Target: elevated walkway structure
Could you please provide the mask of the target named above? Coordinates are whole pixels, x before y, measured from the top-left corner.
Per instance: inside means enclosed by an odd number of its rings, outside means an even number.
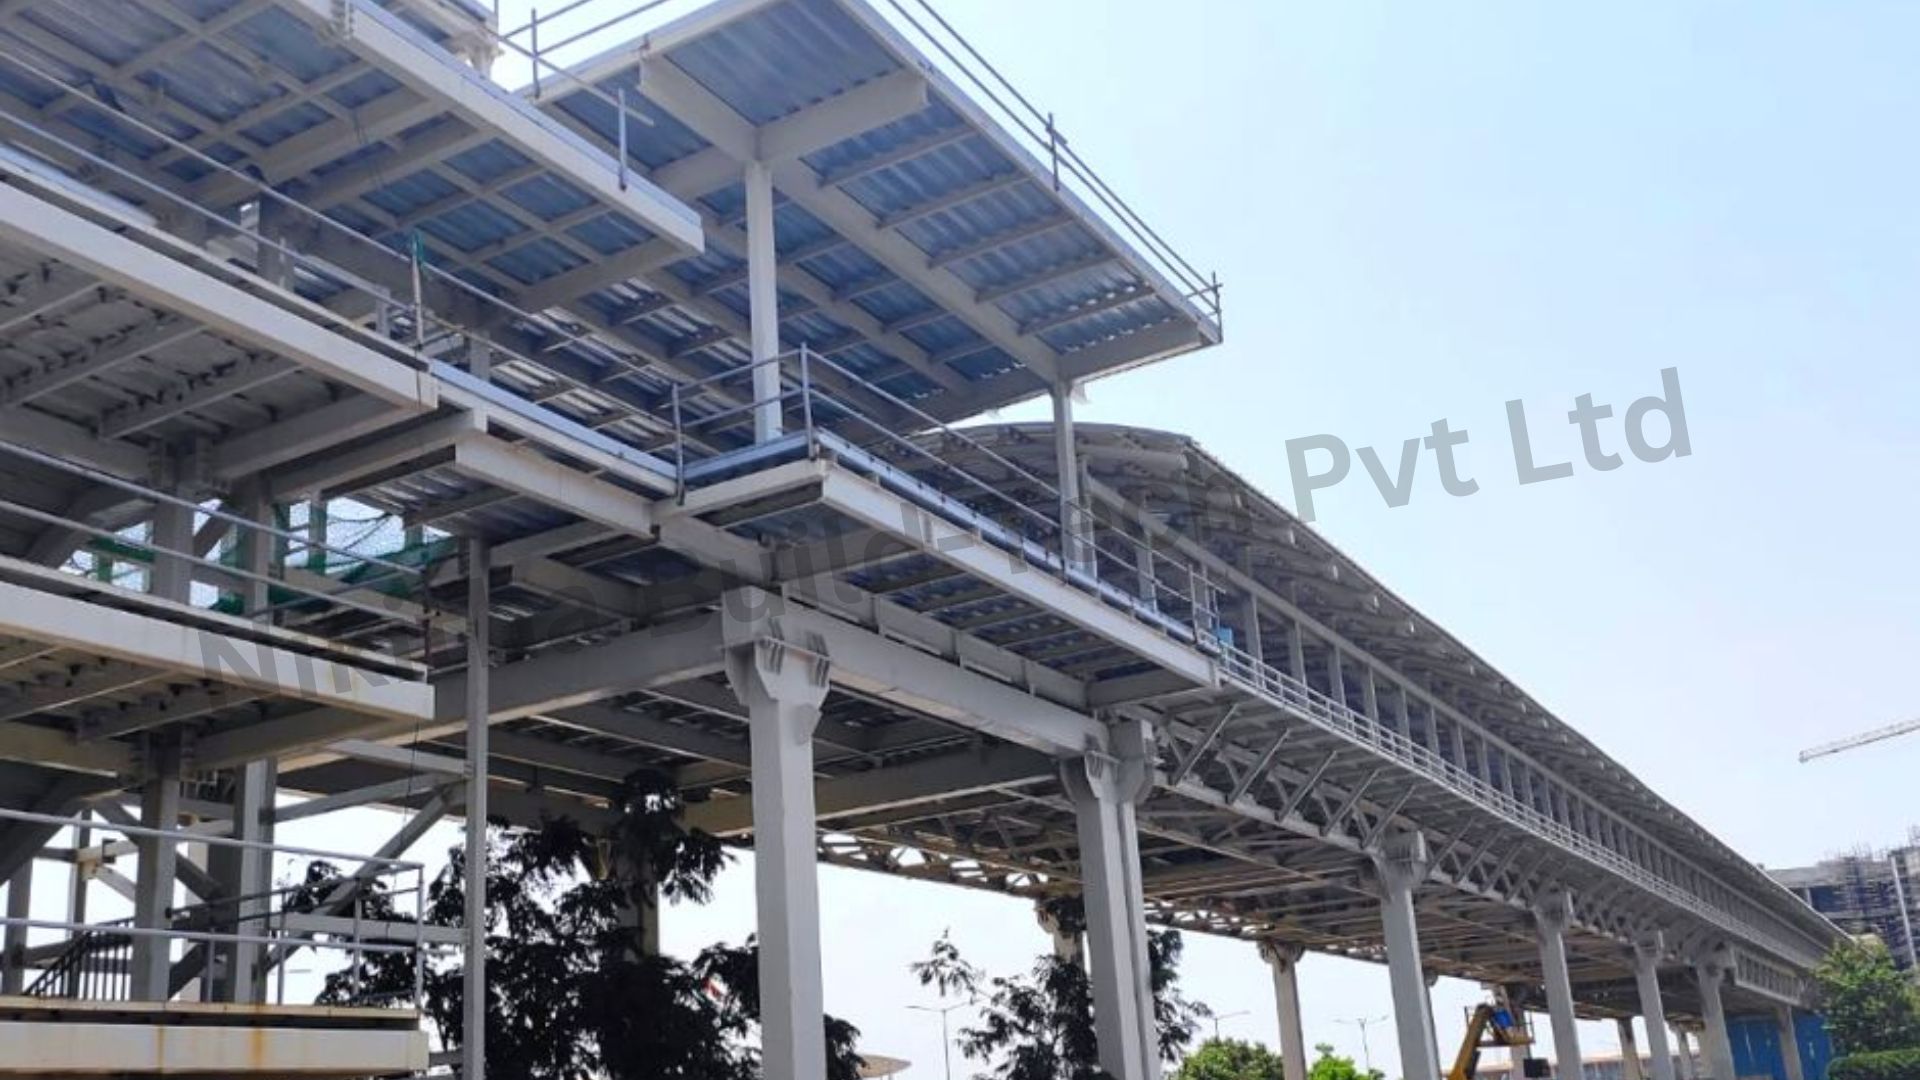
[[[418,967],[459,936],[405,915],[369,917],[378,875],[448,816],[533,823],[557,813],[597,828],[625,776],[658,769],[693,797],[689,822],[756,851],[768,1075],[820,1075],[818,861],[1030,897],[1083,896],[1103,1067],[1121,1080],[1157,1075],[1143,947],[1147,920],[1259,942],[1286,1013],[1298,1005],[1293,963],[1308,948],[1389,963],[1404,1061],[1436,1063],[1426,978],[1440,972],[1496,983],[1553,1014],[1556,1047],[1578,1059],[1573,1017],[1647,1015],[1665,1061],[1665,1021],[1702,1028],[1716,1076],[1732,1076],[1725,1010],[1791,1010],[1833,928],[1186,437],[1073,423],[1077,383],[1220,341],[1219,294],[1087,165],[1064,136],[919,0],[739,0],[606,11],[574,2],[508,31],[451,0],[79,0],[0,9],[0,877],[10,883],[0,993],[80,1004],[11,1006],[40,1070],[166,1075],[165,1048],[204,1046],[194,1072],[289,1075],[321,1044],[367,1038],[326,1065],[375,1075],[421,1067],[417,1000],[381,1013],[315,1010],[271,984],[295,949],[402,950]],[[275,826],[368,804],[407,811],[398,831],[317,892],[276,878],[319,856],[272,845]],[[964,428],[954,422],[1044,393],[1053,424]],[[36,917],[34,889],[73,867],[66,918]],[[88,917],[89,895],[123,893],[131,919]],[[241,1031],[275,1044],[270,1056],[227,1057]],[[452,1055],[479,1076],[485,1048],[470,1041]],[[485,958],[464,938],[471,1002]]]

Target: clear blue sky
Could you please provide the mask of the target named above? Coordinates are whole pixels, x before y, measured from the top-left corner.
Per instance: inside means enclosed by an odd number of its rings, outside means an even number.
[[[1920,647],[1920,576],[1913,563],[1920,306],[1920,162],[1911,133],[1920,95],[1910,44],[1920,35],[1920,6],[1891,4],[1392,5],[1120,0],[942,0],[941,7],[1193,261],[1227,281],[1226,346],[1092,385],[1081,418],[1186,431],[1262,487],[1291,504],[1283,441],[1322,432],[1382,448],[1385,460],[1440,416],[1472,434],[1461,461],[1481,492],[1451,499],[1422,460],[1410,506],[1387,510],[1360,472],[1316,501],[1324,532],[1674,802],[1756,860],[1781,866],[1905,834],[1920,736],[1802,767],[1798,748],[1920,711],[1905,675]],[[824,879],[829,1007],[860,1025],[871,1050],[912,1058],[938,1076],[938,1021],[904,1006],[930,999],[904,970],[942,928],[996,971],[1028,963],[1046,944],[1023,904],[831,870]],[[1543,458],[1578,457],[1577,434],[1558,419],[1582,392],[1617,408],[1658,389],[1661,367],[1680,371],[1693,456],[1520,488],[1514,479],[1502,403],[1525,399]],[[1252,946],[1191,938],[1186,987],[1226,1014],[1225,1033],[1274,1040],[1270,985]],[[1388,1012],[1382,971],[1321,957],[1303,965],[1308,1037],[1359,1055],[1358,1031],[1335,1020]],[[673,915],[667,945],[687,950],[751,926],[751,884],[740,868],[710,909]],[[1435,997],[1443,1045],[1455,1038],[1473,987],[1445,982]],[[1373,1036],[1374,1063],[1398,1073],[1391,1032]],[[1612,1027],[1587,1026],[1586,1049],[1612,1049]]]

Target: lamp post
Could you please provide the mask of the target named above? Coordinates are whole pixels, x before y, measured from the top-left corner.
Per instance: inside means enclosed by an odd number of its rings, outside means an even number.
[[[1248,1010],[1238,1010],[1233,1012],[1222,1014],[1214,1014],[1212,1017],[1214,1041],[1219,1041],[1221,1036],[1220,1031],[1221,1021],[1251,1014]]]
[[[1372,1072],[1370,1049],[1367,1033],[1369,1025],[1386,1021],[1389,1017],[1383,1016],[1368,1018],[1357,1018],[1349,1020],[1337,1020],[1338,1023],[1353,1025],[1358,1027],[1362,1043],[1363,1057],[1363,1066],[1368,1073]]]
[[[972,1004],[967,1002],[936,1007],[910,1004],[906,1007],[912,1010],[938,1014],[941,1022],[944,1071],[946,1080],[952,1080],[951,1061],[951,1048],[948,1015],[951,1011]]]

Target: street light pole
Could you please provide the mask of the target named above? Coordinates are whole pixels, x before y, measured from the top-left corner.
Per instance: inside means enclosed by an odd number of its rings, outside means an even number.
[[[951,1055],[948,1014],[954,1010],[973,1003],[971,1001],[938,1007],[908,1004],[907,1009],[939,1014],[941,1025],[945,1080],[952,1080]]]
[[[1358,1027],[1362,1044],[1364,1069],[1370,1074],[1372,1070],[1369,1042],[1367,1032],[1369,1025],[1385,1021],[1389,1017],[1383,1016],[1368,1018],[1357,1018],[1349,1020],[1337,1020],[1338,1023],[1353,1025]]]
[[[1249,1010],[1240,1010],[1224,1014],[1214,1014],[1212,1018],[1214,1038],[1216,1042],[1221,1039],[1220,1025],[1223,1020],[1231,1019],[1241,1016],[1250,1015]]]

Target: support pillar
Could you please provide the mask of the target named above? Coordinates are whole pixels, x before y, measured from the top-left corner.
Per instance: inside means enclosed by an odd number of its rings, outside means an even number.
[[[1072,384],[1062,383],[1051,387],[1057,482],[1060,503],[1059,514],[1062,530],[1062,557],[1070,569],[1090,573],[1094,570],[1092,552],[1091,522],[1086,513],[1082,495],[1072,412]]]
[[[19,995],[23,993],[26,985],[25,951],[27,946],[28,927],[10,923],[5,929],[3,943],[0,947],[0,994]],[[34,860],[29,858],[14,874],[7,884],[6,914],[9,919],[24,920],[31,918],[31,895]]]
[[[1555,1074],[1562,1080],[1580,1080],[1582,1073],[1582,1059],[1565,947],[1565,932],[1573,916],[1572,898],[1565,892],[1556,891],[1546,894],[1535,907],[1534,914],[1555,1054]]]
[[[1780,1005],[1776,1011],[1778,1038],[1786,1080],[1805,1080],[1805,1073],[1799,1045],[1793,1011],[1790,1006]]]
[[[161,502],[156,505],[152,525],[154,557],[150,574],[150,591],[155,597],[184,603],[190,601],[193,564],[180,554],[191,555],[193,547],[193,512],[190,508],[169,502]]]
[[[1295,943],[1268,941],[1260,944],[1261,955],[1271,969],[1274,985],[1283,1076],[1285,1080],[1307,1080],[1308,1068],[1303,1030],[1297,966],[1304,952],[1303,947]]]
[[[1647,1033],[1648,1051],[1650,1059],[1651,1080],[1676,1080],[1672,1055],[1669,1051],[1664,1007],[1658,976],[1658,963],[1664,949],[1664,942],[1659,933],[1640,938],[1634,945],[1634,969],[1640,1007]]]
[[[1679,1080],[1697,1080],[1698,1073],[1688,1031],[1684,1028],[1676,1025],[1673,1029],[1676,1043],[1676,1058]]]
[[[1622,1059],[1623,1080],[1646,1080],[1633,1023],[1630,1016],[1616,1019],[1616,1024]]]
[[[490,547],[484,540],[467,541],[467,647],[465,679],[466,749],[464,772],[466,795],[465,817],[463,1019],[461,1048],[463,1077],[475,1080],[486,1077],[485,1035],[487,906],[489,733],[490,709]]]
[[[1149,789],[1150,730],[1136,721],[1113,726],[1114,746],[1110,752],[1091,750],[1080,759],[1062,764],[1062,777],[1075,806],[1099,1064],[1116,1080],[1158,1080],[1161,1065],[1148,962],[1143,885],[1140,875],[1135,804]]]
[[[144,929],[169,929],[176,879],[177,852],[174,840],[142,835],[136,839],[138,862],[134,910],[134,926]],[[141,795],[141,825],[146,829],[177,830],[180,817],[180,750],[177,741],[156,742],[152,750],[152,767]],[[132,941],[131,999],[138,1001],[165,1001],[170,997],[171,939],[139,934]]]
[[[1422,964],[1414,901],[1415,892],[1427,875],[1430,856],[1422,833],[1403,833],[1387,838],[1374,857],[1381,894],[1383,933],[1389,968],[1394,1017],[1404,1080],[1440,1080],[1438,1048],[1435,1041],[1430,999]]]
[[[755,161],[744,165],[751,356],[753,364],[752,387],[755,441],[762,444],[780,436],[783,429],[779,351],[779,322],[773,185],[771,171],[767,163]]]
[[[763,1067],[768,1080],[824,1080],[826,1065],[823,982],[819,916],[813,737],[828,686],[828,663],[820,643],[797,647],[777,636],[777,623],[766,636],[731,646],[726,659],[728,680],[750,719],[755,886],[757,902]],[[730,595],[727,607],[739,600]]]
[[[257,848],[239,848],[220,845],[211,850],[211,869],[232,901],[224,907],[225,920],[235,933],[245,936],[261,936],[266,928],[264,921],[271,908],[270,898],[272,866],[268,851]],[[234,839],[265,844],[272,840],[273,798],[278,779],[275,762],[263,760],[248,763],[236,771],[232,802]],[[214,1000],[250,1004],[265,1001],[265,971],[262,948],[258,943],[231,942],[218,945]]]
[[[1714,1080],[1736,1080],[1731,1045],[1722,998],[1722,983],[1727,968],[1719,958],[1707,958],[1696,963],[1695,970],[1702,1002],[1704,1027],[1702,1035],[1702,1042],[1708,1074]]]

